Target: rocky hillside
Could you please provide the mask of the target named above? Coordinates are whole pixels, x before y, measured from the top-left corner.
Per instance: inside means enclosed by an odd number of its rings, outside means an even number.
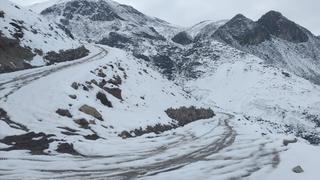
[[[183,28],[143,14],[132,7],[109,0],[55,0],[42,4],[37,4],[33,9],[42,15],[29,17],[18,13],[22,8],[8,3],[7,9],[0,7],[0,20],[8,24],[2,28],[2,36],[17,42],[14,46],[21,52],[19,56],[31,58],[28,62],[34,62],[34,53],[43,51],[43,55],[35,55],[48,64],[62,62],[54,65],[0,75],[0,173],[6,179],[18,179],[23,176],[29,179],[44,179],[49,177],[55,179],[173,179],[207,179],[213,177],[219,180],[248,178],[257,179],[276,179],[280,177],[312,179],[308,177],[319,172],[317,168],[320,139],[320,86],[315,84],[318,71],[318,39],[312,33],[276,12],[271,11],[255,22],[240,14],[228,21],[204,21],[193,26]],[[13,54],[17,49],[7,50],[11,41],[0,41],[8,43],[1,46],[4,52]],[[33,33],[30,24],[44,26]],[[77,61],[65,62],[76,56],[86,56]],[[76,40],[87,43],[83,48]],[[22,10],[26,14],[35,14],[30,11]],[[297,174],[302,169],[309,173]],[[24,19],[23,23],[13,19]],[[55,42],[64,45],[60,47]]]
[[[143,14],[130,6],[119,4],[110,0],[67,0],[65,1],[60,1],[56,4],[43,10],[41,14],[52,19],[54,19],[64,25],[73,32],[79,38],[91,40],[97,42],[107,38],[111,41],[114,35],[109,32],[117,32],[117,35],[128,37],[145,38],[163,40],[166,38],[159,34],[169,33],[175,27],[166,22],[159,19],[150,17]],[[117,42],[108,42],[111,44]],[[104,29],[104,31],[100,31],[100,29]]]
[[[264,15],[256,22],[247,18],[240,14],[236,16],[224,25],[219,28],[211,37],[216,40],[230,45],[238,49],[255,55],[265,60],[266,63],[279,67],[286,68],[287,70],[318,84],[320,83],[320,68],[319,64],[320,60],[320,42],[318,38],[309,31],[286,18],[280,12],[270,11]]]
[[[71,33],[62,26],[51,22],[35,13],[23,8],[6,0],[0,1],[0,68],[0,72],[6,72],[29,68],[36,66],[40,66],[55,62],[49,60],[50,54],[46,54],[49,52],[54,53],[54,52],[59,53],[60,50],[69,50],[70,53],[81,46],[80,42],[75,41]],[[83,48],[76,52],[82,52],[82,56],[88,53]],[[68,60],[77,59],[77,55],[68,55],[72,58]]]

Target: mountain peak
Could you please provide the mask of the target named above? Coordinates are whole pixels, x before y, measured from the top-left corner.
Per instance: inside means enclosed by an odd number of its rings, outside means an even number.
[[[303,28],[287,18],[283,16],[280,12],[274,11],[270,11],[263,16],[256,22],[265,29],[271,34],[282,39],[286,40],[290,42],[299,43],[308,41],[308,37],[307,33]]]
[[[246,22],[250,23],[253,22],[253,21],[242,14],[238,14],[232,18],[229,22],[230,23],[240,22],[238,21],[242,22]]]
[[[231,19],[249,19],[246,17],[242,14],[238,14],[236,15]]]
[[[277,11],[272,10],[268,12],[261,17],[262,18],[278,19],[285,18],[281,13]]]

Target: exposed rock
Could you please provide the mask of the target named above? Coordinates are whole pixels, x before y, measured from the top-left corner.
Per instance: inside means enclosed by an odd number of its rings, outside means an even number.
[[[124,48],[126,44],[132,44],[133,42],[130,38],[125,35],[114,32],[110,32],[108,38],[106,37],[99,41],[98,43],[101,44],[111,46],[111,47]]]
[[[91,82],[93,84],[100,87],[98,83],[95,79],[92,79]],[[102,85],[102,87],[103,87],[103,86]]]
[[[291,170],[295,173],[303,173],[304,171],[302,167],[301,166],[297,166],[295,167]]]
[[[132,136],[129,132],[125,131],[123,131],[122,133],[121,131],[121,134],[118,135],[123,139],[131,138]]]
[[[104,93],[100,92],[98,92],[96,96],[97,100],[98,98],[102,104],[108,107],[112,108],[113,107],[111,102],[109,101]]]
[[[184,31],[182,32],[181,32],[176,35],[172,38],[172,42],[173,41],[179,44],[183,45],[187,45],[192,43],[193,42],[193,38],[186,32]]]
[[[5,122],[9,126],[12,128],[18,129],[28,132],[29,130],[25,125],[12,121],[5,110],[1,108],[0,109],[0,120]]]
[[[161,69],[163,74],[164,74],[170,79],[172,79],[172,75],[175,69],[175,64],[171,58],[169,56],[165,55],[155,55],[157,56],[153,56],[152,59],[155,65]]]
[[[80,119],[74,120],[75,123],[81,126],[81,127],[86,129],[89,128],[89,122],[85,119],[84,118]]]
[[[85,139],[92,140],[96,140],[100,138],[97,134],[91,134],[93,135],[88,135],[84,136]]]
[[[89,120],[89,124],[93,124],[94,126],[96,124],[95,120]]]
[[[58,53],[53,51],[48,52],[44,57],[44,59],[49,60],[50,64],[61,62],[70,61],[82,58],[88,55],[90,51],[83,46],[80,47],[75,49],[61,50]]]
[[[101,114],[93,107],[86,105],[84,105],[80,107],[79,110],[84,113],[90,115],[99,120],[103,121],[103,118]]]
[[[292,42],[297,43],[305,42],[308,41],[308,35],[295,23],[291,21],[284,17],[281,13],[274,11],[270,11],[264,15],[259,19],[257,23],[262,26],[271,34],[282,39]]]
[[[232,46],[240,50],[254,55],[264,60],[268,64],[269,64],[286,69],[291,73],[293,73],[316,84],[320,84],[320,73],[315,70],[320,68],[319,64],[317,63],[320,58],[320,43],[319,39],[306,29],[284,17],[281,13],[274,11],[270,11],[261,17],[258,21],[254,21],[245,17],[242,15],[238,15],[222,26],[212,35],[212,38],[221,42]],[[291,61],[292,57],[295,57],[296,61]],[[290,52],[289,57],[287,52]]]
[[[71,86],[73,89],[78,90],[79,86],[79,83],[73,82]]]
[[[70,95],[68,96],[72,99],[77,99],[77,96],[75,95]]]
[[[66,117],[72,118],[72,116],[70,112],[68,111],[70,110],[64,109],[59,109],[55,112],[61,116]]]
[[[2,149],[0,149],[0,151],[22,150],[27,150],[31,151],[32,154],[45,154],[43,151],[49,148],[49,144],[55,140],[49,138],[55,135],[48,135],[44,133],[40,133],[30,132],[30,133],[19,135],[12,136],[8,136],[3,139],[0,140],[0,142],[10,146],[10,147]]]
[[[121,100],[123,100],[122,96],[122,92],[121,89],[117,88],[110,88],[107,87],[103,88],[105,90],[110,94],[117,98]]]
[[[34,53],[35,53],[40,56],[43,56],[43,51],[40,49],[34,49]]]
[[[182,126],[191,122],[202,119],[207,119],[211,118],[215,116],[215,114],[209,107],[208,109],[200,108],[199,109],[193,106],[192,106],[188,108],[187,107],[183,107],[176,109],[170,108],[165,111],[168,116],[173,119],[178,121],[179,126]]]
[[[3,18],[4,18],[5,12],[1,10],[0,11],[0,17]]]
[[[86,85],[82,85],[83,90],[85,91],[89,91],[89,89]]]
[[[153,33],[151,34],[144,32],[135,33],[133,34],[139,37],[144,38],[145,38],[153,40],[157,40],[164,41],[167,39],[161,35],[153,28],[152,29]]]
[[[106,74],[100,69],[97,75],[100,77],[105,78],[106,76]]]
[[[74,37],[70,30],[68,29],[64,26],[60,24],[57,24],[59,28],[63,30],[67,36],[68,36],[72,39],[74,39]]]
[[[112,85],[118,86],[122,84],[122,80],[120,76],[116,75],[118,76],[114,76],[113,79],[108,80],[107,83],[114,84]]]
[[[76,151],[73,146],[73,144],[65,143],[60,143],[57,148],[56,150],[58,153],[62,153],[74,155],[82,155]]]
[[[14,35],[13,33],[13,37],[14,37],[18,40],[22,39],[24,36],[24,34],[23,29],[27,29],[23,26],[23,21],[12,20],[15,22],[10,22],[9,24],[14,27],[15,31]]]
[[[283,145],[286,146],[287,146],[292,143],[298,143],[296,142],[298,141],[296,137],[294,140],[283,140]]]
[[[65,19],[70,19],[68,20],[75,18],[74,14],[78,14],[83,16],[87,16],[90,20],[95,21],[112,21],[116,19],[120,20],[124,20],[124,19],[120,17],[108,3],[104,1],[100,1],[96,2],[94,1],[79,0],[75,1],[71,1],[66,3],[64,7],[64,9],[59,9],[59,5],[55,5],[46,9],[40,13],[43,15],[49,14],[55,12],[55,15],[65,17]]]
[[[30,61],[35,55],[30,48],[20,46],[20,41],[17,39],[10,39],[2,36],[1,31],[0,32],[0,73],[10,72],[25,69],[27,69],[33,67],[25,61]]]
[[[149,57],[142,54],[133,54],[133,56],[139,59],[146,60],[144,61],[150,62],[151,61]]]
[[[123,139],[136,137],[151,133],[160,134],[166,131],[168,131],[176,128],[179,127],[178,125],[174,124],[165,125],[159,124],[157,124],[153,126],[148,126],[144,129],[141,128],[132,130],[130,132],[126,131],[121,132],[118,136],[122,137]]]
[[[285,72],[282,72],[282,74],[286,77],[291,77],[289,73]]]

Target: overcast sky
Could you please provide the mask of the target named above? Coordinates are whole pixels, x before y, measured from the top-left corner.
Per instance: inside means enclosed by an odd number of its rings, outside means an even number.
[[[231,19],[235,14],[241,13],[250,18],[256,20],[263,14],[270,10],[277,10],[290,19],[307,28],[317,35],[320,35],[320,0],[115,0],[121,3],[131,5],[145,14],[157,17],[178,25],[185,26],[193,25],[204,20],[212,20]],[[24,5],[28,5],[36,2],[47,1],[45,0],[11,0]]]

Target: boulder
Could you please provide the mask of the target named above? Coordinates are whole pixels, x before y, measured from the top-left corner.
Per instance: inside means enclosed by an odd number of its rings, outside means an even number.
[[[80,119],[74,120],[75,123],[79,125],[83,128],[86,128],[86,130],[89,126],[89,122],[85,119],[84,118]]]
[[[70,95],[68,96],[72,99],[77,99],[77,96],[75,95]]]
[[[122,95],[122,90],[118,88],[111,88],[105,87],[104,90],[105,90],[110,94],[117,98],[118,99],[123,100]]]
[[[292,143],[297,143],[298,139],[297,141],[297,138],[296,138],[292,140],[288,140],[284,139],[283,141],[283,145],[286,146],[287,146]]]
[[[75,82],[73,82],[71,86],[73,89],[77,90],[79,88],[79,84]]]
[[[66,117],[72,118],[72,116],[70,112],[68,111],[70,110],[64,109],[59,109],[55,112],[61,116]]]
[[[113,107],[112,103],[108,100],[105,94],[101,92],[98,92],[96,96],[97,100],[98,98],[102,104],[108,107],[112,108]]]
[[[304,171],[302,167],[301,166],[297,166],[295,167],[291,170],[295,173],[303,173]]]
[[[95,118],[99,120],[103,121],[102,115],[93,107],[86,105],[84,105],[80,107],[79,110],[84,113],[94,117]]]
[[[79,155],[81,154],[77,152],[74,148],[73,144],[65,143],[60,143],[57,148],[56,151],[59,153],[64,153],[74,155]]]

